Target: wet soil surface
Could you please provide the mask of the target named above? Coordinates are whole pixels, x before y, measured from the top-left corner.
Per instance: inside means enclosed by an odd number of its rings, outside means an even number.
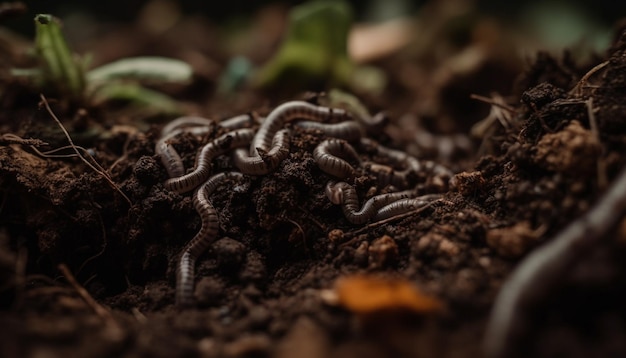
[[[445,199],[412,213],[381,223],[351,224],[323,192],[330,177],[319,169],[311,155],[316,145],[326,138],[318,132],[294,129],[289,157],[272,174],[245,177],[244,181],[223,186],[210,198],[219,213],[220,237],[198,261],[196,268],[195,308],[179,309],[174,305],[175,272],[180,250],[197,232],[201,224],[189,194],[181,195],[165,190],[166,172],[153,150],[164,122],[138,125],[118,115],[116,108],[82,108],[50,97],[51,107],[73,136],[75,144],[88,149],[110,179],[76,157],[55,157],[41,153],[69,144],[40,102],[39,95],[13,83],[5,84],[11,93],[3,96],[0,147],[0,350],[2,357],[107,356],[344,357],[481,357],[481,343],[491,307],[503,282],[522,258],[590,209],[626,162],[626,44],[618,40],[605,58],[583,67],[542,54],[520,76],[518,93],[501,106],[494,105],[485,135],[475,142],[477,150],[458,156],[429,155],[457,172],[450,189],[425,174],[413,180],[422,193],[442,192]],[[513,350],[518,356],[626,357],[626,313],[622,303],[626,297],[625,234],[623,225],[611,231],[613,239],[589,252],[530,312]],[[408,282],[439,303],[439,309],[413,309],[392,298],[390,304],[366,309],[334,300],[337,279],[357,273]],[[254,92],[243,100],[187,99],[209,116],[216,119],[253,111],[264,114],[289,97],[276,98]],[[367,135],[385,145],[404,150],[406,137],[393,136],[404,129],[399,114],[411,100],[393,101],[390,95],[366,107],[390,110],[390,122],[383,131]],[[188,169],[193,166],[197,149],[218,134],[217,129],[201,137],[179,136],[175,143]],[[375,177],[363,171],[354,181],[360,198],[384,192]],[[213,163],[223,171],[233,167],[226,156]],[[474,122],[485,115],[486,104],[478,113],[466,113]],[[591,68],[606,61],[602,67],[581,80]],[[467,130],[468,124],[459,120],[458,129]],[[365,298],[373,291],[355,292]],[[358,147],[364,160],[370,154]]]

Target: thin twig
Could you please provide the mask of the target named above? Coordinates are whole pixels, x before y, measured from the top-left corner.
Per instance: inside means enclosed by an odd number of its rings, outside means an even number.
[[[574,88],[570,91],[569,95],[574,95],[578,97],[582,97],[582,88],[588,86],[586,86],[587,82],[591,76],[609,64],[609,61],[605,61],[595,66],[584,75],[581,78]]]
[[[327,229],[325,225],[323,224],[312,215],[311,214],[311,213],[305,210],[300,206],[296,207],[304,214],[308,217],[306,218],[311,221],[323,231],[326,231]]]
[[[497,99],[492,98],[476,94],[470,94],[470,98],[473,99],[486,103],[499,108],[503,109],[512,113],[517,113],[516,109],[502,102]]]
[[[593,106],[593,98],[591,97],[585,101],[586,107],[591,130],[599,146],[601,143],[600,136],[594,109]],[[597,161],[597,173],[598,187],[601,189],[605,189],[608,184],[608,179],[606,173],[606,163],[601,156]]]
[[[98,215],[101,231],[103,243],[101,248],[100,251],[85,260],[77,270],[77,274],[79,274],[82,270],[88,263],[102,255],[105,251],[107,247],[107,239],[105,226],[103,221],[102,216],[99,211],[97,213]]]
[[[607,233],[617,225],[626,212],[626,168],[624,168],[611,186],[597,203],[582,217],[570,224],[552,239],[534,251],[523,260],[502,286],[493,306],[485,336],[484,345],[486,355],[490,358],[507,357],[511,350],[516,349],[517,336],[514,330],[522,325],[528,309],[542,298],[547,296],[562,280],[564,275],[598,245],[611,238]]]
[[[132,138],[131,134],[129,133],[127,137],[123,146],[123,151],[121,156],[112,163],[107,171],[108,173],[112,173],[113,169],[120,163],[128,158],[128,148],[131,142]]]
[[[429,208],[436,203],[443,202],[447,202],[443,199],[439,199],[427,204],[426,205],[415,210],[398,215],[382,220],[375,222],[369,224],[359,229],[345,233],[344,237],[352,237],[360,234],[371,229],[384,225],[388,223],[409,217],[419,214]]]
[[[29,138],[28,139],[22,138],[12,133],[6,133],[1,135],[0,136],[0,143],[2,144],[6,143],[7,144],[17,144],[35,146],[43,146],[49,144],[42,140]]]
[[[304,246],[304,248],[308,256],[310,257],[310,253],[308,249],[307,244],[306,235],[301,225],[299,224],[295,221],[287,217],[283,216],[283,219],[289,222],[295,226],[297,227],[300,232],[302,237],[302,241]]]
[[[112,316],[108,310],[96,302],[93,298],[87,291],[87,290],[78,283],[73,275],[65,264],[60,264],[57,268],[61,271],[65,278],[76,291],[86,304],[91,307],[96,314],[105,321],[109,321],[113,320]]]
[[[61,122],[52,110],[47,100],[43,94],[40,94],[40,97],[47,111],[61,129],[71,146],[74,150],[78,157],[94,171],[102,176],[115,190],[121,194],[124,199],[128,202],[129,206],[132,206],[132,202],[112,180],[106,173],[103,169],[99,169],[94,165],[87,160],[80,152],[73,142],[71,137]]]

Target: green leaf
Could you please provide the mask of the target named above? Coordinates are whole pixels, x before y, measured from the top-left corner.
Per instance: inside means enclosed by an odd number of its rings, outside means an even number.
[[[97,105],[111,101],[123,101],[140,108],[150,111],[155,114],[165,114],[180,115],[182,111],[177,101],[162,93],[143,87],[139,84],[135,83],[126,83],[113,81],[99,86],[92,94],[90,101],[92,104]]]
[[[122,79],[138,81],[139,82],[148,81],[154,83],[165,83],[188,84],[192,79],[193,71],[190,65],[183,61],[175,59],[160,57],[135,57],[133,58],[127,58],[112,62],[91,70],[87,74],[87,79],[90,85],[96,83]]]
[[[81,66],[74,58],[66,42],[61,30],[61,26],[59,20],[48,14],[37,14],[34,19],[36,27],[35,48],[42,65],[44,81],[45,83],[62,91],[66,91],[75,98],[80,98],[83,94],[85,84],[84,73]]]
[[[352,21],[352,10],[346,1],[338,1],[319,0],[308,2],[296,7],[291,11],[287,36],[276,55],[259,71],[255,80],[256,84],[262,87],[283,86],[305,86],[311,83],[329,83],[339,85],[345,84],[349,81],[351,73],[354,67],[347,54],[347,40]]]

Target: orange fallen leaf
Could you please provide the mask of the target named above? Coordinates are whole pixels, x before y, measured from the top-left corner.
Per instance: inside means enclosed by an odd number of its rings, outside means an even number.
[[[438,311],[443,308],[443,304],[437,299],[427,295],[420,291],[414,284],[407,280],[401,279],[394,279],[363,275],[355,275],[341,278],[337,280],[334,290],[336,294],[337,303],[349,310],[357,314],[369,314],[384,311],[407,311],[419,314],[428,313]]]

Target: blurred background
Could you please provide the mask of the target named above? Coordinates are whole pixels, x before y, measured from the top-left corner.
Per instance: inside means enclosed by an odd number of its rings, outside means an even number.
[[[605,0],[590,1],[584,0],[554,0],[548,1],[536,0],[516,2],[512,1],[483,0],[479,1],[460,1],[467,12],[490,17],[519,29],[524,35],[541,37],[550,46],[561,45],[568,46],[577,41],[595,41],[595,48],[606,46],[612,26],[621,18],[626,15],[626,2]],[[31,13],[51,13],[63,18],[78,16],[92,17],[102,22],[123,23],[135,20],[151,0],[112,0],[104,2],[97,2],[74,0],[57,1],[41,0],[33,0],[25,2]],[[181,13],[201,15],[219,24],[240,20],[257,12],[270,4],[287,7],[303,3],[305,1],[239,0],[202,2],[190,0],[172,1],[178,8]],[[430,3],[443,2],[447,1],[375,0],[364,1],[351,0],[358,21],[379,21],[399,16],[419,16],[420,10]],[[29,19],[10,20],[7,25],[27,35],[34,33]]]
[[[427,1],[389,0],[347,1],[351,17],[345,21],[350,31],[342,31],[339,21],[317,20],[316,31],[327,37],[319,43],[302,45],[311,51],[300,55],[301,64],[292,58],[284,58],[290,26],[290,13],[295,6],[316,1],[265,1],[233,0],[217,2],[158,0],[113,0],[105,2],[33,0],[27,2],[28,12],[21,16],[3,20],[4,27],[18,33],[27,44],[34,36],[33,16],[38,13],[49,13],[61,18],[70,47],[78,54],[88,55],[91,68],[122,58],[137,56],[161,56],[179,59],[191,65],[202,82],[176,97],[202,104],[185,112],[221,115],[293,98],[299,93],[341,87],[364,99],[371,110],[390,110],[394,119],[409,118],[405,123],[416,123],[436,133],[466,132],[489,112],[489,107],[470,97],[476,95],[493,98],[497,95],[518,95],[529,87],[520,80],[520,74],[532,72],[533,63],[542,62],[542,70],[553,68],[571,73],[584,73],[601,59],[625,21],[620,20],[626,13],[626,1],[525,1],[521,2],[446,0]],[[322,68],[310,68],[309,61],[325,50],[334,63]],[[334,35],[342,43],[338,52],[328,47]],[[258,88],[273,88],[263,97],[258,96]],[[537,62],[541,50],[547,57]],[[545,79],[535,78],[529,82],[539,82]]]

